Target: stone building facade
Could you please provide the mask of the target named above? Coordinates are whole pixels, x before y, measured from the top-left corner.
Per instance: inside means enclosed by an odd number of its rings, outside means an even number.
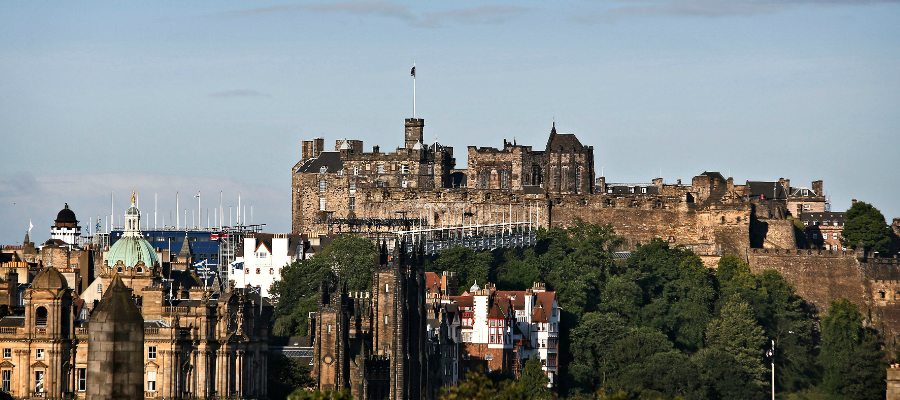
[[[379,262],[375,270],[371,295],[352,294],[341,288],[321,287],[319,305],[311,324],[314,352],[312,375],[318,388],[331,390],[348,388],[355,399],[421,399],[431,392],[428,386],[428,355],[432,353],[426,346],[426,316],[425,309],[424,254],[419,246],[410,254],[405,253],[406,245],[397,246],[393,254],[389,256],[386,243],[379,246]]]
[[[199,399],[264,398],[266,394],[266,373],[268,342],[268,318],[272,308],[258,296],[234,289],[220,293],[214,288],[206,288],[193,272],[173,270],[170,262],[161,262],[159,255],[142,237],[138,229],[140,214],[133,203],[125,216],[131,229],[104,254],[102,266],[96,266],[97,276],[80,295],[62,269],[37,262],[26,265],[26,272],[21,274],[18,267],[2,268],[3,282],[21,282],[14,285],[0,285],[0,299],[7,299],[10,314],[0,319],[0,388],[19,398],[80,399],[87,397],[92,366],[91,348],[107,349],[114,344],[101,339],[104,323],[97,324],[97,335],[92,334],[93,312],[102,302],[101,297],[118,281],[128,292],[128,298],[140,312],[141,341],[139,355],[141,394],[136,398]],[[38,271],[33,280],[28,278],[32,271]],[[80,269],[93,268],[81,264]]]

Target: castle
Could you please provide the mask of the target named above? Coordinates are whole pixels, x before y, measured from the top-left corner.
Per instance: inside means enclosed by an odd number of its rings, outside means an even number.
[[[322,137],[303,142],[301,160],[292,167],[292,228],[294,233],[351,233],[374,238],[390,237],[404,230],[486,225],[501,222],[526,221],[545,228],[570,226],[577,217],[589,223],[612,225],[616,233],[626,239],[624,251],[656,238],[689,248],[712,268],[722,255],[736,255],[750,263],[753,270],[776,269],[797,286],[799,293],[824,313],[830,300],[846,296],[867,310],[873,324],[884,332],[890,351],[900,347],[900,275],[895,251],[900,250],[900,218],[893,219],[893,256],[869,253],[864,249],[849,251],[840,244],[844,214],[831,211],[821,179],[807,186],[793,186],[789,179],[738,182],[717,172],[704,172],[685,182],[665,183],[660,177],[644,183],[615,183],[595,174],[593,147],[583,145],[574,135],[558,133],[554,122],[543,150],[503,140],[503,148],[467,147],[467,169],[457,169],[453,148],[438,143],[424,144],[424,119],[406,119],[403,146],[384,154],[376,145],[371,152],[365,152],[361,140],[337,139],[333,150],[326,150]]]
[[[404,145],[391,153],[382,153],[376,145],[371,152],[364,152],[362,140],[337,139],[333,151],[324,150],[324,138],[303,141],[301,160],[292,169],[292,228],[294,233],[327,232],[331,233],[350,232],[373,235],[396,231],[398,226],[421,228],[488,224],[503,221],[533,221],[546,228],[569,225],[576,217],[593,223],[610,224],[633,245],[661,237],[676,245],[686,245],[702,255],[742,254],[745,248],[795,248],[798,239],[787,216],[804,212],[826,212],[822,181],[813,182],[811,187],[793,187],[788,179],[766,182],[749,181],[738,184],[716,172],[705,172],[693,178],[690,184],[666,184],[660,177],[646,183],[611,183],[602,176],[595,179],[593,147],[583,145],[574,134],[558,133],[554,122],[544,149],[540,150],[504,140],[502,149],[468,146],[468,169],[456,169],[453,148],[436,143],[429,145],[423,143],[424,119],[406,119]],[[384,223],[403,219],[405,224]]]

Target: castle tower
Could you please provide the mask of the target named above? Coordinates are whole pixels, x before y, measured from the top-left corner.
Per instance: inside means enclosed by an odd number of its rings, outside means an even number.
[[[143,383],[144,370],[143,365],[143,351],[144,339],[143,318],[131,296],[131,290],[127,288],[120,276],[116,275],[100,302],[93,312],[90,321],[87,381],[87,400],[128,400],[144,398]]]
[[[424,119],[409,118],[405,120],[405,143],[404,148],[409,149],[413,149],[417,143],[424,143],[423,128],[424,130]]]

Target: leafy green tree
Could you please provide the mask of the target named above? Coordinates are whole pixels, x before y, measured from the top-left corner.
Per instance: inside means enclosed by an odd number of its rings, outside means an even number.
[[[353,400],[353,396],[346,389],[342,390],[312,390],[298,389],[287,397],[287,400]]]
[[[704,328],[712,317],[713,305],[716,299],[716,292],[712,275],[699,258],[690,251],[680,247],[669,248],[668,243],[655,239],[648,244],[639,247],[628,260],[622,275],[640,286],[644,293],[643,305],[641,311],[641,325],[652,327],[664,333],[681,349],[693,351],[702,347]]]
[[[855,304],[845,298],[831,301],[827,316],[821,318],[822,330],[822,344],[818,362],[823,371],[822,388],[826,393],[839,394],[855,399],[883,399],[885,395],[886,363],[881,345],[880,335],[872,329],[863,327],[864,317]]]
[[[269,353],[268,360],[268,394],[270,399],[277,400],[286,399],[290,394],[298,389],[311,387],[315,384],[310,375],[310,370],[309,366],[294,359],[285,356],[279,353]]]
[[[337,237],[324,249],[309,259],[296,261],[282,269],[282,279],[274,283],[271,292],[276,304],[274,316],[273,336],[307,335],[308,314],[317,310],[318,292],[322,284],[335,289],[339,281],[346,285],[349,291],[365,291],[370,290],[377,254],[376,248],[372,241],[350,235],[342,235]]]
[[[842,246],[855,248],[860,241],[871,251],[887,252],[891,243],[891,229],[887,224],[883,215],[876,207],[864,202],[855,202],[846,213],[847,219],[842,230],[841,239]]]
[[[488,280],[493,260],[493,255],[489,252],[480,252],[476,253],[474,250],[460,246],[454,246],[441,252],[430,268],[434,272],[448,271],[457,273],[458,293],[461,294],[470,288],[475,282],[480,282],[479,286],[483,287]]]
[[[572,329],[570,337],[572,341],[571,352],[574,357],[569,370],[575,379],[584,386],[595,390],[606,385],[607,375],[611,374],[613,362],[611,349],[613,345],[627,333],[626,322],[617,314],[595,312],[584,315],[579,325]]]
[[[766,270],[756,274],[751,273],[749,265],[733,255],[720,258],[716,275],[720,285],[720,299],[716,308],[721,308],[733,295],[738,295],[751,306],[759,324],[765,332],[766,338],[776,342],[777,391],[782,392],[793,392],[813,386],[817,377],[815,362],[816,347],[818,336],[813,308],[803,300],[777,270]]]
[[[528,360],[525,364],[520,377],[516,385],[519,398],[536,400],[552,398],[552,394],[547,387],[549,379],[542,369],[543,367],[539,359],[535,356]]]
[[[763,330],[757,322],[752,307],[737,294],[729,297],[719,312],[720,316],[710,322],[706,329],[706,343],[708,352],[702,355],[701,360],[713,378],[710,383],[716,395],[726,399],[759,398],[764,397],[767,386],[765,380],[766,369],[763,365],[763,355],[766,339]],[[722,380],[721,371],[715,371],[724,364],[731,365],[725,370],[739,380],[732,379]]]
[[[443,400],[510,400],[523,398],[519,387],[514,383],[508,380],[503,380],[496,382],[485,375],[473,372],[469,372],[464,379],[459,382],[457,386],[446,389],[440,397]]]

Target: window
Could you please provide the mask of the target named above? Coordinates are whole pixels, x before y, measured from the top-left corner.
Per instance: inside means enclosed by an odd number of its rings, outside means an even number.
[[[359,174],[359,168],[358,166],[354,166],[353,169],[353,175],[356,176]]]
[[[45,327],[47,326],[48,314],[46,307],[38,307],[35,313],[35,326]]]
[[[485,356],[485,360],[491,360],[493,359],[493,355],[491,354],[486,354]]]
[[[35,379],[34,392],[41,393],[44,391],[44,371],[35,371]]]
[[[647,192],[647,188],[646,187],[642,187],[641,189],[641,193],[644,194],[648,193]]]
[[[389,284],[385,283],[385,293],[389,293]]]
[[[832,239],[834,240],[838,240],[839,236],[839,234],[835,232],[835,233],[832,234]]]
[[[325,211],[326,209],[326,199],[323,197],[319,199],[319,210],[321,211]]]
[[[148,370],[150,371],[147,371],[147,386],[146,390],[150,392],[155,392],[156,390],[156,371],[152,370]]]
[[[377,167],[377,173],[380,174],[384,174],[384,164],[378,164]]]
[[[11,349],[9,348],[4,348],[3,351],[3,358],[11,358]]]
[[[479,184],[480,188],[484,189],[487,188],[487,184],[488,172],[483,170],[484,171],[480,171],[480,180]]]
[[[389,318],[386,314],[384,317],[384,325],[389,325]]]
[[[803,207],[804,210],[809,211],[810,209],[810,205],[808,204],[804,204]]]
[[[635,193],[635,188],[632,186],[630,186],[629,189],[629,193]]]
[[[148,359],[156,359],[157,355],[157,346],[148,346]]]
[[[2,379],[0,379],[0,387],[4,391],[9,392],[11,388],[11,370],[3,370],[2,373]],[[79,369],[79,371],[84,371],[84,369]]]
[[[352,181],[350,182],[349,183],[349,189],[351,193],[355,192],[356,188],[356,181]]]
[[[408,182],[407,180],[403,180],[401,183],[402,188],[407,188],[408,186]]]
[[[327,186],[327,181],[323,179],[319,181],[319,192],[326,192]]]
[[[380,180],[377,180],[376,183],[376,187],[380,187],[378,188],[384,187],[384,182]]]
[[[102,293],[102,283],[98,283],[97,286],[97,291],[98,293]]]
[[[246,268],[245,270],[245,274],[250,274],[250,268]]]
[[[278,274],[281,275],[282,273],[282,268],[279,268],[278,270]]]
[[[256,268],[256,274],[259,275],[260,273],[260,268]]]
[[[819,225],[818,220],[813,220],[813,224],[811,224],[815,226]]]
[[[809,221],[807,220],[803,220],[803,224],[806,226],[809,225]]]
[[[142,267],[138,267],[137,266],[136,271],[138,274],[142,274],[143,273],[143,269]]]
[[[407,164],[403,164],[402,166],[401,164],[401,173],[404,174],[408,174],[409,172],[409,167]]]
[[[501,171],[501,188],[504,189],[508,189],[509,187],[509,172],[505,170]]]
[[[270,268],[270,275],[274,275],[274,268]]]
[[[348,209],[352,211],[355,210],[355,197],[349,197],[348,200]]]
[[[331,333],[332,331],[332,325],[330,324],[328,325],[327,326],[327,333]]]
[[[575,173],[575,183],[574,181],[576,191],[580,189],[581,183],[581,168],[576,168]]]
[[[323,174],[327,172],[327,166],[321,166],[319,171],[322,175]]]

